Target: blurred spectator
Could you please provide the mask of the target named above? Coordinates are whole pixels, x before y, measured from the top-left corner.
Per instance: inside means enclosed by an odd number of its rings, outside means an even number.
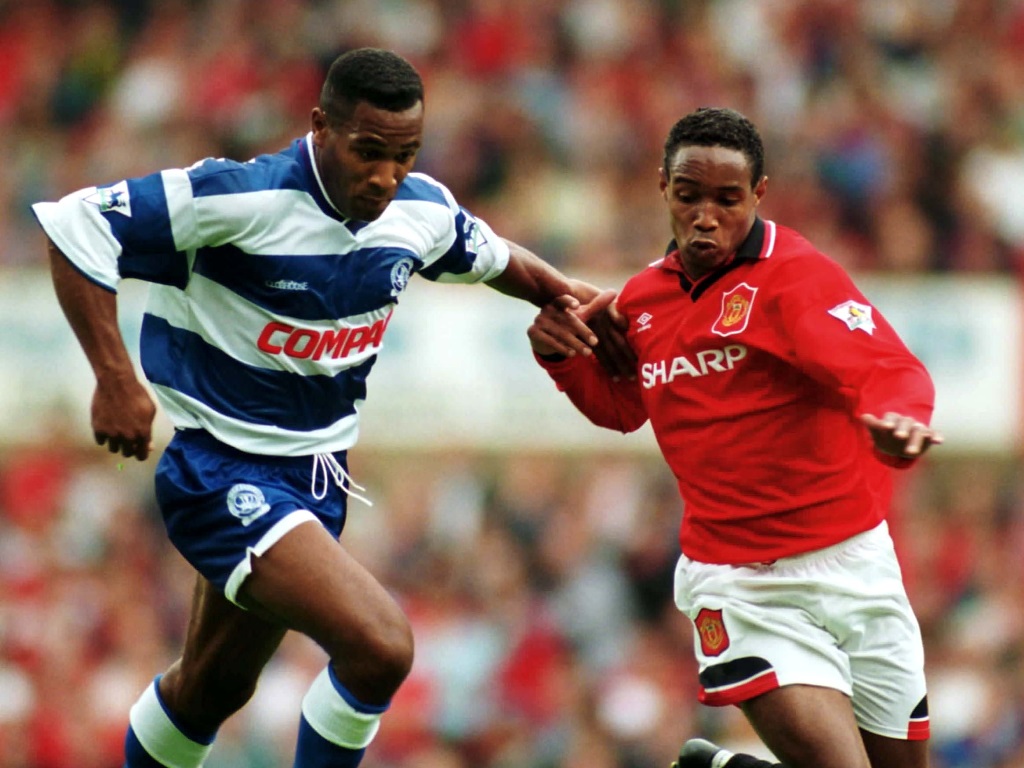
[[[629,273],[664,247],[648,215],[666,126],[699,104],[735,106],[762,125],[770,150],[774,204],[765,211],[812,235],[821,246],[852,268],[924,273],[932,270],[1017,271],[1024,245],[1024,217],[1013,193],[1024,177],[1024,5],[994,0],[909,0],[895,4],[872,0],[780,0],[770,3],[718,0],[684,3],[659,0],[507,0],[347,2],[340,0],[176,0],[125,4],[101,0],[9,0],[0,7],[0,143],[10,161],[0,172],[0,266],[40,263],[27,202],[62,195],[95,178],[114,180],[210,154],[244,159],[277,148],[306,126],[326,64],[341,50],[362,45],[393,47],[414,60],[428,79],[430,122],[421,163],[502,230],[570,270]]]
[[[591,760],[615,768],[667,765],[683,739],[696,732],[757,752],[756,738],[729,712],[696,704],[693,667],[691,627],[672,605],[671,581],[679,507],[653,456],[477,454],[472,451],[376,454],[370,449],[360,456],[360,477],[379,494],[374,509],[352,514],[344,539],[352,553],[379,573],[408,611],[417,637],[417,659],[375,747],[375,764],[387,766],[542,765],[562,768]],[[116,767],[129,701],[153,669],[167,664],[181,639],[192,581],[187,568],[160,534],[145,473],[127,465],[121,472],[94,446],[11,446],[0,452],[0,764],[13,768]],[[924,627],[933,712],[935,762],[940,768],[1017,766],[1024,749],[1024,494],[1013,460],[958,457],[954,455],[914,470],[909,489],[898,495],[895,525],[911,595]],[[269,668],[253,701],[227,725],[208,763],[211,768],[268,767],[289,760],[296,731],[296,703],[324,662],[323,651],[301,636],[290,636]]]

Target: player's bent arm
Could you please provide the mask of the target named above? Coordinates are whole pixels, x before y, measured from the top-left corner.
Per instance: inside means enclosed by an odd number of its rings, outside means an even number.
[[[82,275],[52,241],[48,240],[48,251],[52,280],[59,303],[96,377],[97,386],[92,405],[92,427],[98,444],[107,444],[110,451],[144,460],[150,451],[152,427],[156,409],[146,389],[138,379],[118,326],[116,294]]]
[[[130,375],[134,378],[134,371],[117,323],[116,293],[89,280],[80,273],[52,240],[48,240],[47,246],[53,284],[60,306],[73,330],[98,380],[102,380]]]
[[[773,312],[780,324],[779,333],[789,338],[793,364],[805,373],[829,388],[854,397],[856,414],[893,411],[912,416],[922,422],[929,422],[934,405],[934,387],[926,368],[910,351],[886,318],[873,306],[839,265],[817,254],[803,259],[793,259],[775,271],[776,285]]]
[[[553,380],[559,390],[565,393],[576,408],[594,424],[601,427],[626,433],[635,431],[647,422],[648,416],[640,395],[639,383],[636,379],[614,378],[608,374],[593,356],[583,356],[567,357],[544,355],[535,351],[535,358]]]
[[[853,413],[870,432],[878,461],[898,469],[908,468],[932,445],[943,442],[941,435],[929,426],[934,407],[935,391],[933,381],[921,361],[914,356],[883,317],[875,313],[875,332],[869,336],[858,330],[858,336],[841,338],[850,331],[841,328],[838,335],[826,324],[831,333],[822,333],[821,322],[815,323],[819,340],[811,341],[812,331],[807,328],[792,335],[798,339],[803,332],[805,340],[801,347],[807,354],[802,362],[811,375],[840,391],[850,394]]]

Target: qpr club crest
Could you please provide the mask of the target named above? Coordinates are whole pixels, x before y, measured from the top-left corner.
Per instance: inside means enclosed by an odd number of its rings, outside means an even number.
[[[753,303],[758,289],[743,282],[722,294],[722,307],[720,315],[712,327],[712,331],[716,334],[724,337],[740,333],[747,328]]]
[[[263,492],[256,486],[249,484],[236,484],[228,492],[226,501],[229,512],[241,521],[243,526],[247,526],[270,510],[270,505],[266,503]]]
[[[410,279],[412,272],[413,263],[412,259],[406,258],[401,258],[392,267],[390,275],[390,280],[392,288],[390,296],[397,297],[406,287]]]
[[[718,656],[729,648],[730,642],[724,623],[722,609],[701,608],[694,621],[699,637],[702,651],[705,656]]]

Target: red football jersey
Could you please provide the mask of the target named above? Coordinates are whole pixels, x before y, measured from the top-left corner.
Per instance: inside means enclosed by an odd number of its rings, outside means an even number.
[[[877,525],[886,515],[891,493],[890,467],[909,464],[878,453],[858,415],[894,412],[928,423],[933,410],[934,388],[928,372],[842,269],[794,231],[757,218],[752,231],[729,264],[695,282],[687,278],[675,250],[626,282],[617,304],[629,322],[627,337],[638,357],[638,379],[613,382],[591,356],[540,362],[586,417],[598,425],[626,432],[639,428],[649,418],[662,453],[676,476],[684,506],[679,542],[686,556],[702,562],[740,564],[762,562],[826,547]]]

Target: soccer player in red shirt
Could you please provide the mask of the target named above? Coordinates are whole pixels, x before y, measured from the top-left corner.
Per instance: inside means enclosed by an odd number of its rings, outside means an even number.
[[[675,603],[694,623],[701,701],[709,705],[738,705],[772,752],[790,768],[926,768],[929,730],[922,639],[908,600],[886,522],[893,467],[906,467],[943,437],[929,427],[935,392],[928,372],[843,270],[793,230],[758,217],[757,208],[767,189],[762,142],[755,125],[734,110],[703,108],[682,118],[668,134],[659,185],[669,213],[673,239],[666,254],[629,280],[616,300],[618,316],[638,365],[636,378],[613,378],[579,345],[565,342],[567,313],[552,305],[539,314],[527,333],[538,360],[581,412],[601,426],[629,433],[650,420],[660,449],[676,477],[684,503],[675,586]],[[695,742],[683,750],[679,768],[768,764]]]

